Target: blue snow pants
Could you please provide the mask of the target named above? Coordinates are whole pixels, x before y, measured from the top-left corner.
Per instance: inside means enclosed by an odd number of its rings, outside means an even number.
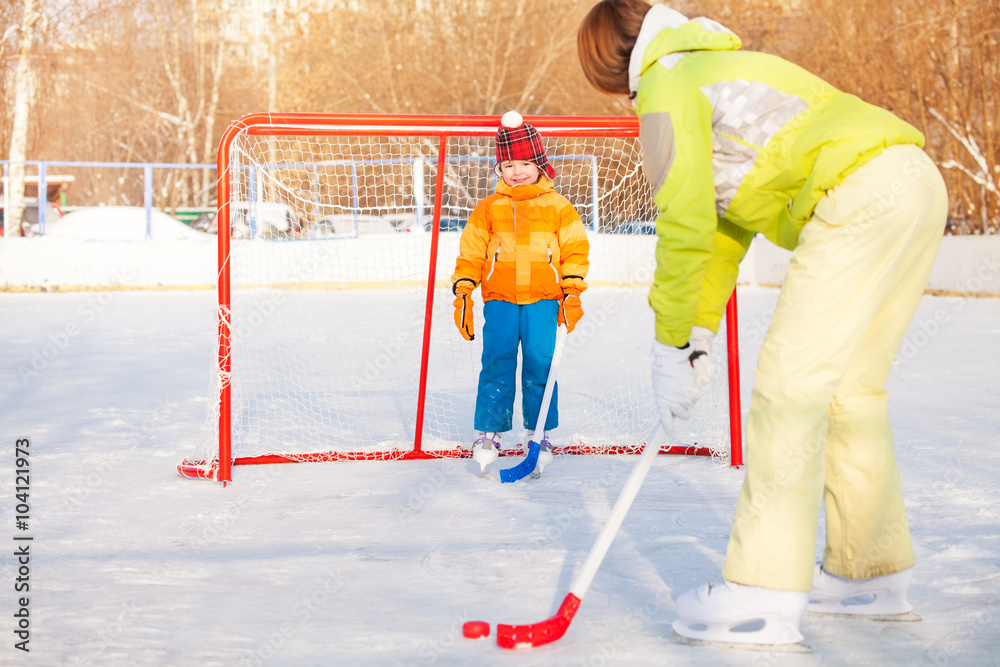
[[[498,300],[491,300],[484,303],[483,349],[474,421],[474,430],[489,432],[505,432],[512,429],[518,350],[520,345],[522,357],[521,381],[523,422],[526,430],[535,430],[555,345],[557,328],[558,300],[542,300],[525,306]],[[553,429],[558,425],[557,384],[551,398],[545,429]]]

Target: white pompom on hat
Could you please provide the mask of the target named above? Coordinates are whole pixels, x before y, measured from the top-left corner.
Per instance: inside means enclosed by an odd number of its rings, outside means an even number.
[[[502,115],[501,123],[504,127],[513,129],[519,127],[523,122],[523,117],[517,111],[511,110]]]
[[[554,169],[548,162],[541,139],[536,129],[529,124],[524,122],[522,115],[513,110],[505,113],[501,119],[502,126],[496,134],[496,160],[497,164],[507,161],[517,160],[530,162],[534,164],[552,180],[555,175]]]

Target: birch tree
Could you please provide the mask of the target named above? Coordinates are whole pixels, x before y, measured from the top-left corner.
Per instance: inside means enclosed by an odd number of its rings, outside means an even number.
[[[11,136],[9,149],[8,194],[9,207],[4,213],[5,234],[11,236],[21,236],[24,205],[25,162],[27,158],[27,142],[34,83],[32,63],[36,42],[47,27],[41,0],[22,0],[22,16],[19,24],[9,27],[3,37],[3,42],[12,39],[16,45],[15,66],[13,80],[13,103]],[[39,192],[39,204],[43,205],[46,194]]]

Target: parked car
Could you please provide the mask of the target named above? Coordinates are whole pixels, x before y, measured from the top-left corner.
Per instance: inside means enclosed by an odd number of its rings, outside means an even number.
[[[439,231],[459,231],[463,230],[467,222],[467,217],[448,217],[442,216],[439,222]],[[432,227],[432,218],[425,221],[424,227],[426,231],[430,231]]]
[[[236,201],[230,203],[230,220],[235,238],[291,238],[300,236],[302,231],[302,224],[295,212],[286,204],[267,202],[248,202]]]
[[[299,238],[302,234],[303,228],[301,220],[290,206],[281,203],[235,201],[230,203],[230,221],[234,238],[255,239]],[[217,212],[199,215],[191,224],[192,228],[211,233],[217,233]]]
[[[36,236],[40,234],[39,219],[39,207],[37,198],[31,197],[24,197],[24,211],[22,215],[22,236]],[[46,209],[46,224],[50,223],[62,217],[63,213],[55,204],[48,202]],[[4,208],[0,199],[0,227],[5,234],[7,229],[3,226],[4,218]]]

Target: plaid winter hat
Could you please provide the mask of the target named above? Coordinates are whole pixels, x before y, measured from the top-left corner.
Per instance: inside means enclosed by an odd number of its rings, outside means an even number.
[[[547,159],[541,139],[536,129],[528,123],[524,123],[520,115],[515,112],[509,112],[503,116],[502,122],[504,126],[499,129],[496,135],[496,158],[497,164],[507,161],[527,161],[533,163],[552,180],[555,174],[554,170]]]

